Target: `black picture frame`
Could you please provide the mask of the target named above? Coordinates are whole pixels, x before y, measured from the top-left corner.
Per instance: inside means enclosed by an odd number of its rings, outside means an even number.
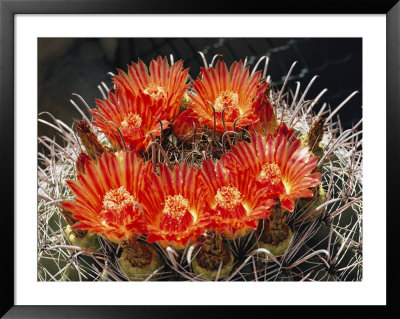
[[[16,306],[14,300],[15,293],[14,282],[14,177],[15,173],[14,140],[14,22],[15,14],[105,14],[132,13],[139,14],[154,13],[158,14],[177,13],[183,14],[264,13],[279,13],[292,14],[296,13],[331,14],[386,14],[387,27],[386,31],[387,47],[387,101],[386,138],[387,152],[386,156],[387,192],[386,202],[387,214],[387,306],[357,307],[340,306],[318,307],[312,310],[307,307],[285,307],[284,316],[309,316],[312,311],[343,317],[358,317],[363,313],[375,316],[396,317],[395,313],[399,313],[396,303],[398,277],[394,273],[394,261],[396,257],[398,239],[395,228],[398,220],[396,207],[398,168],[399,159],[398,140],[400,133],[399,117],[400,97],[399,82],[400,76],[400,19],[400,2],[396,0],[387,1],[377,0],[334,0],[317,1],[313,0],[291,1],[246,1],[246,4],[237,5],[205,0],[197,5],[188,1],[138,0],[134,1],[114,0],[54,0],[50,1],[36,0],[0,0],[0,118],[1,182],[1,227],[2,249],[0,266],[2,275],[1,286],[1,307],[0,314],[6,318],[105,318],[180,317],[185,314],[191,317],[223,317],[230,316],[247,317],[250,311],[252,315],[263,314],[268,316],[282,314],[281,307],[257,307],[197,306],[79,306]],[[385,199],[377,199],[384,203]]]

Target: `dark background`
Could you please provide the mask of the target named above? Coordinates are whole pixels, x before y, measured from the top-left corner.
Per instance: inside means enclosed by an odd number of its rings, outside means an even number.
[[[209,63],[215,54],[223,54],[222,58],[229,66],[233,61],[248,57],[248,65],[254,65],[261,56],[268,55],[270,59],[267,74],[271,75],[273,84],[280,88],[292,62],[298,61],[288,86],[294,90],[296,80],[301,82],[301,93],[315,74],[320,76],[314,83],[306,98],[313,99],[324,87],[329,89],[315,108],[317,110],[325,101],[334,108],[356,89],[361,93],[352,98],[340,112],[341,124],[348,129],[362,117],[362,39],[356,38],[232,38],[164,38],[38,38],[38,112],[47,111],[70,126],[74,118],[79,120],[80,116],[69,101],[72,97],[71,93],[79,93],[91,107],[95,107],[94,98],[102,98],[97,87],[102,81],[110,85],[110,77],[107,72],[115,72],[116,67],[126,70],[126,65],[140,57],[147,64],[159,55],[168,56],[173,53],[175,61],[183,58],[185,67],[190,67],[190,75],[195,79],[203,63],[197,51],[203,51]],[[53,136],[55,131],[39,122],[39,135]],[[262,63],[259,69],[264,68]]]

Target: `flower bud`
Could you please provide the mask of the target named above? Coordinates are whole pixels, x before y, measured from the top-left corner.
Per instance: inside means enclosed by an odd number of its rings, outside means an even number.
[[[81,152],[78,157],[76,161],[76,172],[82,174],[86,173],[85,172],[85,167],[87,163],[91,161],[91,159],[86,153],[82,152]]]
[[[103,146],[98,140],[96,136],[92,131],[89,125],[87,125],[84,120],[76,122],[75,127],[76,131],[80,138],[82,144],[85,148],[87,152],[91,159],[95,160],[102,155],[102,154],[105,150]]]
[[[322,155],[323,150],[320,144],[322,140],[324,132],[323,128],[324,126],[325,120],[322,118],[320,118],[314,122],[309,131],[307,135],[307,144],[309,149],[314,155],[318,156]]]

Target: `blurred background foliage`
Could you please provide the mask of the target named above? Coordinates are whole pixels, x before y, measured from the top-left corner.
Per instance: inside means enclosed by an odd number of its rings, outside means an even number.
[[[248,65],[254,65],[261,56],[266,55],[271,58],[268,68],[268,73],[272,78],[273,85],[280,87],[292,63],[298,61],[288,86],[294,90],[296,81],[301,81],[301,90],[304,90],[313,75],[320,75],[307,95],[307,99],[313,99],[324,87],[329,89],[318,104],[319,108],[325,101],[333,108],[340,104],[349,94],[356,90],[361,92],[362,84],[362,38],[184,38],[38,38],[38,112],[48,111],[69,125],[80,116],[70,103],[71,93],[80,94],[91,107],[95,107],[94,99],[102,97],[97,87],[102,81],[109,85],[110,77],[107,72],[115,72],[116,67],[126,70],[126,65],[140,58],[147,64],[159,55],[166,56],[173,54],[175,61],[183,58],[185,67],[190,67],[190,75],[195,79],[203,63],[197,51],[202,51],[210,62],[214,54],[223,54],[222,58],[229,66],[234,60],[248,58]],[[344,128],[349,128],[361,118],[362,94],[358,94],[340,111],[340,118]],[[55,135],[53,130],[45,125],[39,123],[39,136],[46,135],[50,137]]]

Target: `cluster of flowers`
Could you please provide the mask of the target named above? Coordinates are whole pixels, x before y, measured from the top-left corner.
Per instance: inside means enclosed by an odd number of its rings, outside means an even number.
[[[162,247],[173,246],[176,250],[197,239],[209,229],[228,239],[246,235],[250,229],[256,229],[259,222],[268,218],[274,209],[293,211],[295,207],[295,200],[313,196],[312,188],[321,183],[316,157],[285,123],[279,123],[269,98],[269,85],[262,77],[260,71],[251,73],[241,62],[234,62],[229,70],[224,62],[218,61],[215,67],[202,68],[198,78],[188,85],[188,69],[183,69],[183,60],[169,65],[165,57],[150,62],[149,69],[141,60],[129,66],[127,72],[118,69],[118,75],[113,76],[113,89],[109,91],[107,99],[96,101],[97,109],[92,109],[93,123],[110,141],[112,149],[101,144],[85,123],[76,126],[86,151],[81,153],[76,161],[77,179],[66,181],[74,196],[73,200],[63,201],[63,208],[72,214],[75,221],[73,228],[99,234],[114,242],[120,243],[124,240],[144,235],[149,243],[158,242]],[[231,144],[219,160],[204,159],[200,168],[183,163],[167,164],[159,163],[157,169],[142,156],[160,135],[168,128],[179,141],[185,141],[197,130],[208,128],[220,137],[227,132],[235,133],[246,129],[247,139]]]

